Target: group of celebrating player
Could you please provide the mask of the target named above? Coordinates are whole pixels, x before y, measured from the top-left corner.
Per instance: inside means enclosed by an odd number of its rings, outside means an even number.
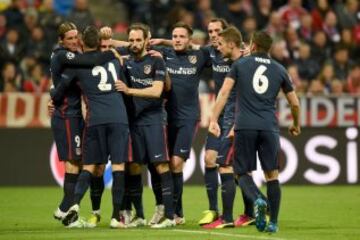
[[[182,202],[184,164],[189,156],[199,117],[199,101],[198,86],[202,69],[212,67],[217,97],[206,144],[205,165],[205,180],[209,206],[199,224],[206,229],[245,226],[254,222],[259,231],[274,232],[278,231],[277,221],[280,203],[280,188],[278,178],[279,131],[275,115],[275,99],[282,88],[291,106],[294,123],[288,131],[295,136],[300,134],[299,120],[299,103],[286,70],[267,55],[273,41],[266,32],[256,32],[246,50],[240,32],[222,19],[216,18],[209,21],[208,30],[211,45],[202,47],[191,44],[192,28],[181,22],[174,25],[172,31],[172,40],[152,39],[148,26],[140,23],[131,25],[128,30],[128,42],[111,40],[111,30],[105,27],[99,30],[92,26],[87,27],[82,34],[82,40],[78,41],[78,33],[75,24],[65,22],[59,28],[59,47],[53,52],[51,60],[51,71],[54,87],[50,92],[52,101],[48,104],[52,115],[51,124],[60,159],[65,162],[64,197],[53,216],[68,227],[95,227],[100,220],[100,203],[104,187],[103,174],[106,163],[111,160],[113,177],[112,190],[113,211],[110,224],[111,228],[127,228],[147,225],[144,214],[142,200],[142,166],[146,163],[151,175],[151,182],[156,201],[155,213],[148,224],[153,228],[166,228],[185,223]],[[256,153],[261,161],[267,183],[267,198],[263,195],[254,183],[250,173],[256,169]],[[79,217],[79,205],[89,186],[93,212],[87,222]],[[234,221],[232,212],[237,183],[241,187],[245,212]],[[222,214],[219,213],[217,198],[219,173],[221,181]],[[86,117],[83,121],[81,97],[86,104]],[[132,205],[136,211],[132,215]],[[266,219],[268,213],[271,219]]]

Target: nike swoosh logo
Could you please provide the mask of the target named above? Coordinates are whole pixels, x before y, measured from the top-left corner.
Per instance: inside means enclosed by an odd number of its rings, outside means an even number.
[[[127,66],[128,69],[132,69],[132,67],[131,66]]]
[[[162,154],[159,154],[154,156],[156,158],[158,158],[162,156]]]
[[[183,153],[189,152],[189,150],[185,149],[180,149],[180,152]]]
[[[166,57],[166,60],[173,60],[175,58]]]

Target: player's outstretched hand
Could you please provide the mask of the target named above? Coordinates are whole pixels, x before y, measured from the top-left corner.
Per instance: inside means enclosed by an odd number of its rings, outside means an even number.
[[[219,137],[221,133],[221,130],[217,122],[211,121],[209,125],[208,131],[212,134],[217,137]]]
[[[119,80],[115,82],[115,87],[117,91],[122,92],[125,94],[128,94],[129,90],[129,89],[125,83],[120,80]]]
[[[110,27],[106,26],[105,26],[101,28],[100,31],[100,37],[103,39],[108,39],[112,38],[112,29]]]
[[[295,136],[296,136],[300,135],[301,131],[300,126],[296,126],[292,125],[290,126],[288,132],[289,130],[290,135]]]
[[[55,108],[52,100],[49,100],[47,107],[48,107],[48,114],[50,118],[53,114],[55,109]]]
[[[148,53],[150,56],[163,58],[163,56],[159,51],[153,50],[149,50]]]

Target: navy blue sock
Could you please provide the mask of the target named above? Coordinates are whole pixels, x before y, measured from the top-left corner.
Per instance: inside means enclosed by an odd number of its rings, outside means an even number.
[[[163,204],[162,195],[162,188],[161,183],[162,185],[162,180],[155,167],[153,164],[148,164],[148,168],[150,172],[151,176],[151,182],[152,188],[156,201],[156,205],[158,205]]]
[[[68,210],[71,206],[73,204],[74,198],[75,187],[79,174],[77,174],[65,173],[63,191],[63,197],[62,201],[59,206],[59,209],[64,212],[67,212]]]
[[[101,200],[104,189],[104,183],[103,176],[98,177],[94,176],[91,178],[90,191],[90,196],[92,205],[92,209],[93,211],[100,210]]]
[[[224,174],[220,174],[222,184],[221,187],[222,196],[223,210],[223,216],[225,221],[229,223],[229,222],[233,222],[233,207],[236,190],[235,184],[234,177],[233,173],[226,173]]]
[[[174,186],[174,206],[175,214],[180,217],[183,217],[182,199],[183,187],[183,173],[181,172],[179,173],[172,173],[173,180]]]
[[[267,182],[267,193],[269,205],[270,213],[270,221],[274,223],[277,223],[278,219],[279,209],[280,208],[281,192],[280,185],[278,180],[275,180]]]
[[[142,176],[140,175],[130,175],[129,178],[129,194],[131,201],[134,205],[136,212],[136,216],[141,218],[145,218],[144,215],[142,200],[143,187],[142,182]]]
[[[205,170],[205,182],[207,193],[208,198],[209,202],[209,209],[214,211],[218,212],[218,196],[217,198],[218,190],[218,184],[219,186],[218,180],[218,176],[217,167],[212,167],[210,168],[206,167]]]
[[[132,209],[131,204],[130,194],[129,187],[130,176],[128,172],[126,170],[124,174],[125,175],[124,180],[125,178],[125,182],[124,186],[125,190],[124,196],[121,207],[121,210],[130,210]]]
[[[252,177],[246,174],[239,177],[238,183],[246,197],[252,202],[254,202],[258,197],[258,192],[260,192],[260,191],[255,184]]]
[[[113,209],[112,218],[114,218],[120,221],[120,214],[119,214],[121,207],[124,195],[125,189],[125,182],[124,171],[115,171],[112,173],[113,177],[112,192],[112,197]]]
[[[254,217],[253,207],[253,203],[246,195],[242,189],[241,188],[242,195],[244,206],[244,214],[250,217]]]
[[[76,204],[80,204],[81,200],[85,194],[89,186],[91,181],[92,175],[89,171],[85,170],[82,170],[79,176],[76,184],[75,189],[74,203]]]
[[[165,217],[169,219],[173,219],[174,215],[174,208],[173,203],[174,197],[173,193],[174,191],[174,187],[172,175],[170,171],[167,171],[167,172],[160,174],[161,179],[162,193],[162,199],[164,204],[165,212]]]

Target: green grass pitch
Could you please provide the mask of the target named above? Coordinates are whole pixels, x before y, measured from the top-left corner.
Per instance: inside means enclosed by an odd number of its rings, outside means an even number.
[[[110,191],[106,189],[102,203],[102,219],[100,225],[95,229],[66,229],[58,222],[52,218],[52,214],[62,195],[62,189],[55,187],[6,187],[0,188],[0,239],[82,239],[86,240],[99,239],[111,239],[152,240],[167,239],[176,240],[183,239],[187,240],[238,239],[280,240],[309,239],[360,239],[360,186],[286,186],[282,188],[282,201],[279,224],[280,232],[271,235],[257,232],[254,226],[241,228],[213,230],[203,230],[196,224],[203,210],[208,208],[204,187],[196,187],[186,186],[184,190],[184,210],[187,223],[183,226],[170,229],[154,230],[147,227],[136,229],[109,229],[109,225],[111,209],[111,198]],[[146,217],[150,218],[154,208],[154,199],[150,189],[144,188],[144,204]],[[87,217],[90,211],[90,203],[89,196],[85,196],[81,208],[81,215]],[[237,191],[234,213],[234,218],[242,211],[241,191]]]

